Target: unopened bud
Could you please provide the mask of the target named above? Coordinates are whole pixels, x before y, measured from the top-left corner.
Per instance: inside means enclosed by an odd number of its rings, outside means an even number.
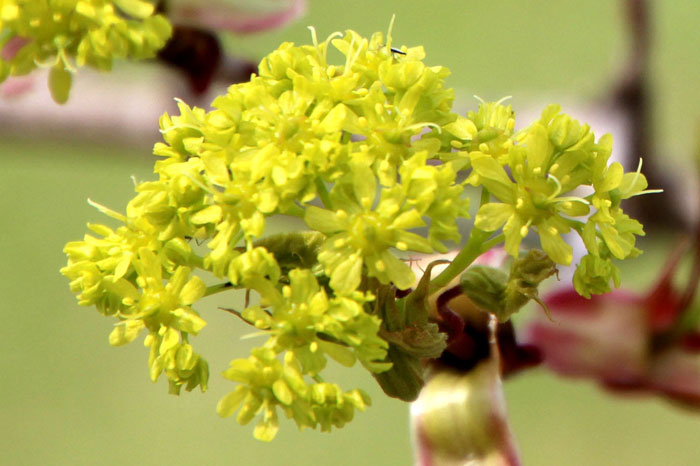
[[[505,293],[508,280],[508,275],[501,270],[482,265],[475,265],[466,270],[460,277],[460,285],[462,292],[478,306],[484,310],[492,313],[499,317],[503,314]]]
[[[504,307],[506,319],[516,312],[530,300],[534,300],[543,305],[539,299],[538,294],[538,286],[544,280],[557,272],[556,266],[552,260],[544,251],[537,249],[529,250],[527,255],[514,260],[506,288],[504,300]]]
[[[556,273],[557,270],[553,261],[542,250],[530,250],[527,255],[514,260],[509,275],[498,269],[480,265],[473,266],[463,273],[460,279],[460,285],[463,293],[482,309],[495,315],[500,322],[505,322],[531,299],[539,302],[537,288],[543,280]]]

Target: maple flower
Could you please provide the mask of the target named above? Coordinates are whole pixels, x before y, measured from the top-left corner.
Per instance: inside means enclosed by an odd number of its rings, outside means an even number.
[[[220,416],[227,417],[237,413],[236,421],[244,426],[260,414],[261,417],[254,431],[254,435],[258,440],[269,441],[273,440],[279,429],[277,412],[278,408],[289,418],[293,418],[299,428],[320,426],[322,431],[330,431],[332,426],[340,427],[353,419],[355,410],[364,411],[370,403],[368,395],[358,388],[344,393],[338,385],[326,382],[308,383],[303,379],[300,363],[295,359],[292,353],[287,353],[282,364],[277,358],[276,353],[270,348],[265,347],[252,349],[250,358],[233,360],[223,375],[226,379],[240,383],[236,388],[221,399],[217,406],[217,411]]]
[[[503,143],[491,146],[484,142],[480,143],[477,150],[461,150],[463,161],[473,169],[467,181],[476,186],[482,186],[496,199],[483,202],[475,218],[475,227],[488,232],[503,229],[506,251],[514,257],[518,256],[522,240],[533,229],[537,232],[543,249],[552,260],[559,264],[570,265],[573,258],[573,249],[561,236],[573,230],[580,235],[590,255],[578,266],[575,282],[577,291],[586,296],[596,292],[609,291],[611,279],[617,286],[619,280],[615,266],[609,260],[633,257],[641,252],[635,246],[636,236],[644,235],[642,225],[625,214],[620,207],[621,201],[630,197],[658,191],[647,189],[647,180],[641,172],[641,161],[637,172],[625,173],[619,163],[608,164],[612,148],[612,139],[608,134],[596,141],[588,125],[582,125],[560,111],[559,106],[551,105],[543,111],[540,120],[513,136],[509,144]],[[505,126],[504,120],[511,112],[506,110],[499,112],[489,107],[488,112],[499,116],[500,125]],[[464,149],[469,139],[477,139],[478,133],[464,131],[466,139],[458,145]],[[579,187],[583,187],[592,194],[581,194]],[[501,138],[505,132],[494,132]],[[476,120],[480,125],[483,118]]]
[[[426,225],[419,212],[413,208],[405,206],[406,198],[399,185],[389,189],[383,189],[378,204],[374,206],[376,187],[373,172],[357,163],[353,173],[353,198],[341,196],[341,190],[336,189],[332,192],[334,211],[311,206],[307,208],[305,219],[307,225],[329,236],[319,252],[319,261],[325,266],[332,287],[336,292],[345,293],[354,291],[360,284],[363,266],[367,267],[368,275],[376,277],[383,283],[393,282],[399,289],[406,289],[414,283],[415,277],[409,266],[391,253],[389,248],[394,247],[402,251],[410,250],[428,253],[433,250],[429,240],[408,230]]]
[[[522,239],[528,234],[530,227],[535,227],[544,250],[555,262],[567,265],[571,263],[573,256],[571,247],[561,237],[573,228],[569,219],[588,215],[590,202],[583,198],[569,193],[580,185],[587,183],[591,176],[585,167],[600,149],[593,144],[593,135],[586,126],[581,126],[569,117],[559,113],[559,107],[551,106],[544,111],[540,120],[516,136],[514,145],[510,146],[507,156],[502,156],[498,159],[477,150],[469,154],[473,168],[472,183],[482,185],[501,202],[490,202],[482,205],[475,219],[475,226],[486,231],[494,231],[502,226],[506,238],[505,247],[510,254],[517,257]],[[506,171],[503,165],[508,166],[511,176]]]
[[[243,319],[270,334],[270,338],[266,345],[278,352],[291,351],[300,363],[304,374],[317,375],[326,366],[326,355],[346,366],[352,366],[358,358],[371,371],[381,371],[389,368],[380,362],[386,355],[387,342],[377,335],[381,322],[378,317],[367,314],[363,309],[363,304],[374,298],[360,293],[346,297],[329,297],[325,290],[321,288],[313,274],[307,269],[293,269],[289,274],[290,284],[278,291],[271,282],[260,278],[251,280],[248,285],[265,297],[272,309],[251,305],[241,313]]]

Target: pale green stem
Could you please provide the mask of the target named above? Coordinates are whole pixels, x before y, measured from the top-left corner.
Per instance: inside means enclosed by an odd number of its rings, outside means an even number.
[[[305,210],[301,207],[298,205],[294,204],[288,209],[283,214],[288,215],[300,218],[303,218],[305,214]]]
[[[234,238],[230,244],[235,245],[237,244],[244,238],[245,234],[242,229],[236,233],[236,234]]]
[[[500,243],[504,240],[504,235],[501,234],[487,241],[488,236],[492,234],[479,229],[475,227],[471,230],[467,243],[450,264],[449,266],[430,282],[430,294],[434,293],[449,284],[452,280],[469,267],[474,260],[480,255]],[[490,201],[490,192],[484,187],[481,192],[480,201],[480,206],[482,206]]]
[[[584,222],[572,219],[565,219],[568,225],[578,233],[581,234],[585,226]]]
[[[461,273],[480,255],[490,248],[485,247],[486,243],[492,245],[494,241],[485,242],[491,233],[473,228],[465,246],[452,261],[449,266],[430,282],[430,290],[431,294],[436,292],[450,283],[456,277]],[[499,239],[499,237],[493,239]]]
[[[321,178],[316,178],[315,184],[320,198],[323,204],[326,209],[332,210],[332,202],[330,198],[329,193],[326,186]]]
[[[480,199],[480,207],[484,205],[490,201],[490,192],[484,187],[482,187],[482,189]]]
[[[196,254],[192,253],[192,254],[188,259],[188,261],[184,264],[179,264],[181,265],[185,265],[191,268],[195,268],[203,270],[207,270],[204,267],[204,257],[200,256]]]
[[[210,286],[205,289],[204,297],[205,297],[234,288],[239,288],[228,282],[224,282],[226,283],[222,283]]]
[[[502,233],[498,235],[489,240],[485,241],[482,245],[482,251],[485,252],[502,243],[505,239],[505,235]]]

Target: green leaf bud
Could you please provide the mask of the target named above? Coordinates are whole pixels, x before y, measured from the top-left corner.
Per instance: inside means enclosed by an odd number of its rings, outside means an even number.
[[[495,314],[500,322],[505,322],[516,312],[531,300],[537,301],[540,305],[545,306],[539,299],[537,289],[540,283],[558,271],[554,263],[545,252],[533,248],[526,256],[513,260],[509,275],[498,269],[482,265],[476,265],[469,268],[460,276],[460,285],[462,292],[478,306],[484,310]]]
[[[504,306],[506,315],[498,316],[499,321],[505,321],[514,313],[524,306],[530,300],[536,301],[548,314],[548,311],[544,304],[539,298],[538,291],[538,287],[542,281],[557,273],[557,269],[553,260],[543,251],[536,249],[531,249],[526,256],[514,260],[512,264],[506,288]]]
[[[505,307],[505,294],[508,283],[508,275],[504,272],[498,269],[492,267],[481,265],[475,265],[468,268],[460,277],[460,286],[463,293],[478,306],[485,311],[495,314],[499,319],[506,314]],[[506,316],[504,320],[508,320]]]
[[[317,262],[318,253],[322,244],[325,239],[324,235],[315,231],[307,231],[303,232],[292,232],[268,236],[254,242],[255,247],[262,247],[274,255],[275,259],[281,268],[287,269],[298,268],[302,268],[311,269]]]

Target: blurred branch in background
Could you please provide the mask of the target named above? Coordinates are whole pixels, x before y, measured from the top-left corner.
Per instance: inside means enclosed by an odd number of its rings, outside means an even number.
[[[683,188],[673,181],[678,180],[678,174],[669,173],[668,163],[664,164],[658,145],[653,142],[653,102],[654,94],[650,81],[650,60],[654,34],[651,21],[652,9],[648,0],[625,0],[621,3],[624,8],[628,31],[631,38],[627,61],[612,89],[610,103],[613,107],[613,112],[620,114],[628,126],[629,159],[624,164],[626,169],[634,170],[640,158],[644,161],[644,170],[650,187],[664,189],[665,195],[633,199],[629,206],[634,216],[639,219],[648,230],[686,230],[693,224],[693,219],[686,214],[688,210],[688,200],[683,200]]]
[[[249,80],[251,73],[257,72],[257,64],[249,61],[226,55],[221,45],[219,33],[247,34],[259,32],[281,27],[306,13],[306,2],[302,0],[268,0],[261,2],[255,2],[240,0],[236,2],[216,1],[196,1],[159,0],[157,10],[167,16],[174,24],[173,37],[157,55],[160,61],[181,71],[187,78],[191,92],[196,97],[202,97],[213,83],[219,83],[224,86]]]

